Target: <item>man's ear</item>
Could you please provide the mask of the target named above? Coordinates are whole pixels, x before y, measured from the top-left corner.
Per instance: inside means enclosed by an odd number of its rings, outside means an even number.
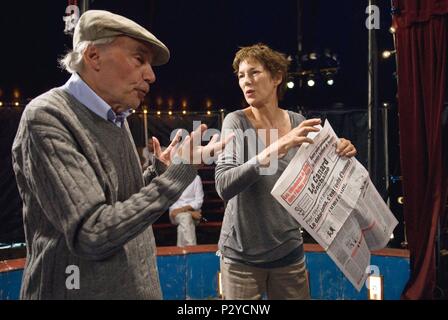
[[[85,51],[83,56],[84,62],[86,66],[90,66],[90,68],[96,71],[100,71],[100,52],[99,48],[93,45],[89,45]]]

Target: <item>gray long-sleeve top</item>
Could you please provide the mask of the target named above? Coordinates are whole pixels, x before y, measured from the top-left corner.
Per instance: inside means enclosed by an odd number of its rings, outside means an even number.
[[[149,169],[143,177],[137,153],[127,124],[121,128],[97,116],[64,90],[56,88],[33,100],[24,111],[13,147],[13,165],[22,199],[27,251],[27,257],[21,289],[21,299],[161,299],[162,295],[158,275],[155,243],[151,225],[180,195],[198,173],[192,165],[172,165],[158,177]],[[67,286],[71,275],[75,276],[74,267],[79,271],[79,288]]]
[[[287,166],[299,148],[291,148],[283,159],[278,160],[278,169],[270,175],[263,175],[263,170],[256,161],[256,155],[264,149],[263,142],[255,136],[255,129],[241,109],[227,115],[223,123],[222,133],[225,135],[230,132],[235,132],[235,137],[232,144],[227,145],[224,153],[219,156],[215,172],[216,188],[218,193],[227,204],[219,241],[219,249],[224,257],[254,264],[263,264],[272,262],[283,258],[296,249],[300,250],[299,254],[303,256],[303,241],[300,231],[300,225],[274,198],[270,193],[274,185]],[[293,128],[299,125],[304,119],[303,115],[288,111]]]

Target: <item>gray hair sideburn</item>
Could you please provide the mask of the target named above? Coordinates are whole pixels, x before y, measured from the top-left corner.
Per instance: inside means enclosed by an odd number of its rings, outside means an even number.
[[[83,64],[83,55],[86,49],[91,45],[103,45],[108,44],[114,41],[117,37],[109,37],[91,41],[83,41],[79,42],[75,48],[69,52],[59,60],[59,64],[61,68],[72,74],[78,73],[82,70]]]

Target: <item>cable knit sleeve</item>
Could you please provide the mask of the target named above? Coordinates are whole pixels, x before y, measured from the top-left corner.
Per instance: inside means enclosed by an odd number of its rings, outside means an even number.
[[[167,167],[165,164],[155,157],[154,158],[154,163],[145,170],[143,174],[145,185],[147,185],[151,182],[153,178],[162,174],[166,171]]]
[[[72,253],[87,259],[100,260],[112,255],[125,244],[142,232],[160,216],[170,205],[176,201],[183,191],[195,178],[197,171],[193,166],[185,165],[172,165],[161,175],[152,179],[150,183],[125,201],[107,204],[101,181],[97,177],[94,167],[85,157],[79,146],[67,130],[62,126],[36,121],[28,121],[26,130],[28,137],[28,142],[22,149],[23,160],[26,164],[27,171],[25,175],[29,187],[32,191],[44,213],[53,226],[63,234],[68,247]]]

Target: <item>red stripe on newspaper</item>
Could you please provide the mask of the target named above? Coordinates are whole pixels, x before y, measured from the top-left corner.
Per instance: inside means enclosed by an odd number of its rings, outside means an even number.
[[[312,171],[312,168],[309,162],[305,162],[302,168],[299,172],[294,181],[282,195],[281,194],[282,199],[288,203],[288,205],[292,205],[306,185]]]

